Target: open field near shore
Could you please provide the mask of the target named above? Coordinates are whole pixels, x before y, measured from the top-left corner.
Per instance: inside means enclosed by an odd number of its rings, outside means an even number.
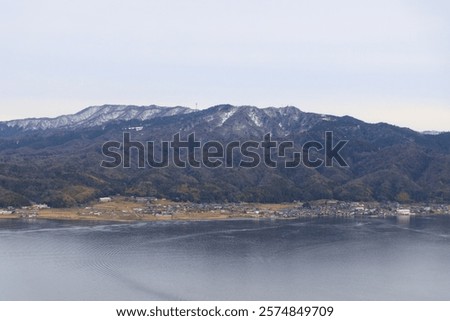
[[[235,211],[225,210],[220,210],[200,209],[196,207],[191,208],[180,203],[164,200],[159,200],[151,204],[151,206],[124,198],[118,198],[108,202],[95,202],[85,207],[69,208],[50,208],[38,209],[31,207],[17,210],[15,214],[0,215],[0,218],[8,219],[21,217],[41,219],[76,220],[115,221],[154,221],[177,220],[220,220],[234,218],[254,218],[259,217],[259,212],[264,211],[274,211],[292,206],[292,204],[251,204],[251,207],[255,209],[252,213],[248,213],[245,209]]]

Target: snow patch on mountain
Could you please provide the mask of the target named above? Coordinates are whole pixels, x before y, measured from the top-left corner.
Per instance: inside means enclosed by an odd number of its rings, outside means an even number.
[[[248,114],[253,123],[257,126],[260,127],[264,124],[254,109],[252,109]]]
[[[220,120],[218,126],[222,126],[229,118],[235,114],[238,109],[237,107],[234,107],[229,110],[225,112],[222,112],[218,115]]]
[[[158,117],[163,117],[189,113],[195,111],[191,109],[183,107],[162,107],[153,105],[149,106],[110,105],[97,106],[89,107],[73,115],[65,115],[54,118],[38,118],[15,120],[4,122],[2,123],[9,127],[13,127],[25,130],[39,130],[64,128],[65,129],[84,128],[100,126],[112,121],[127,121],[136,119],[142,121],[152,119]]]
[[[438,135],[442,133],[443,132],[430,130],[428,131],[423,131],[422,134],[427,135]]]

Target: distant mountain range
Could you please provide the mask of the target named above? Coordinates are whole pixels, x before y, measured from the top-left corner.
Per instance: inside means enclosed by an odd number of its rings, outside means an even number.
[[[104,105],[86,108],[78,113],[54,118],[28,119],[0,122],[0,207],[25,205],[31,202],[46,203],[54,207],[73,206],[83,204],[98,197],[116,194],[163,197],[182,201],[207,202],[280,202],[298,200],[329,199],[364,201],[374,200],[408,202],[413,201],[450,202],[450,133],[423,133],[383,123],[369,124],[348,116],[341,117],[303,112],[295,107],[271,108],[262,109],[251,106],[218,105],[204,110],[196,110],[180,107]],[[296,151],[302,151],[301,146],[309,140],[323,141],[325,131],[332,131],[335,140],[349,140],[342,153],[349,166],[309,168],[302,166],[294,168],[269,168],[263,164],[255,168],[177,168],[173,165],[166,168],[101,168],[100,163],[106,158],[102,153],[102,145],[109,140],[121,141],[124,132],[130,132],[132,139],[143,142],[169,140],[178,132],[184,140],[191,132],[201,141],[215,140],[223,143],[248,140],[261,141],[266,133],[270,133],[275,141],[293,141]],[[232,161],[238,163],[240,158]]]
[[[0,124],[4,129],[5,127],[23,130],[36,130],[59,129],[80,129],[92,127],[101,126],[110,122],[123,121],[138,120],[142,121],[169,116],[183,114],[195,111],[185,107],[174,107],[170,108],[155,106],[137,106],[115,105],[104,105],[100,106],[88,107],[73,115],[65,115],[54,118],[33,118],[0,122]]]

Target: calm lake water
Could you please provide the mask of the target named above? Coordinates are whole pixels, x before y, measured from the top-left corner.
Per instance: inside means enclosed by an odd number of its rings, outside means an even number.
[[[245,220],[201,222],[158,222],[123,224],[49,221],[41,220],[30,221],[0,220],[0,300],[450,300],[450,217],[417,217],[410,219],[343,219],[333,218],[286,220]]]

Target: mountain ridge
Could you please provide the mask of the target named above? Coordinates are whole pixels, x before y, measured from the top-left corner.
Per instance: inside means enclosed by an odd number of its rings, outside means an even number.
[[[0,121],[0,127],[6,127],[24,130],[66,129],[81,128],[86,128],[104,125],[109,122],[138,120],[143,121],[160,117],[164,117],[182,114],[207,112],[212,111],[219,111],[225,109],[229,109],[233,110],[232,114],[238,110],[247,109],[260,111],[271,117],[278,113],[282,116],[288,116],[297,113],[315,115],[320,115],[323,120],[333,120],[337,118],[348,117],[363,122],[365,122],[349,115],[339,116],[309,112],[305,112],[295,106],[273,107],[260,107],[249,105],[236,106],[229,104],[221,104],[202,109],[193,109],[188,107],[176,106],[142,105],[105,104],[103,105],[89,106],[73,114],[65,114],[53,117],[34,117]],[[447,132],[434,130],[418,131],[411,129],[416,132],[426,135],[438,135]],[[389,124],[390,125],[402,128],[411,128],[398,126],[394,124]],[[373,124],[388,124],[384,122],[372,123]]]
[[[74,114],[63,115],[55,117],[29,118],[6,121],[0,122],[0,125],[11,127],[15,127],[26,130],[38,130],[67,128],[66,129],[74,128],[91,127],[100,126],[111,121],[120,120],[147,120],[152,118],[191,112],[194,110],[186,107],[177,106],[175,107],[165,107],[154,105],[147,106],[125,105],[102,105],[100,106],[90,106]]]

